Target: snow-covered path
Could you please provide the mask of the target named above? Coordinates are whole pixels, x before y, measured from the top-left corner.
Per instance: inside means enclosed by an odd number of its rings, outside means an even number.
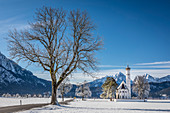
[[[166,113],[170,113],[170,99],[169,101],[165,100],[161,101],[156,101],[154,100],[146,102],[110,102],[107,100],[98,99],[94,100],[90,99],[86,101],[75,100],[77,101],[75,101],[70,103],[70,105],[60,106],[50,105],[40,108],[36,108],[26,111],[22,111],[22,113],[56,113],[54,112],[61,113],[114,113],[112,112],[117,113],[161,113],[159,112]]]

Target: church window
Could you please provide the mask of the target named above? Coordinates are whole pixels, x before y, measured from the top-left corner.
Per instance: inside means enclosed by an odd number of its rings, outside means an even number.
[[[122,89],[125,89],[125,87],[123,83],[122,85]]]

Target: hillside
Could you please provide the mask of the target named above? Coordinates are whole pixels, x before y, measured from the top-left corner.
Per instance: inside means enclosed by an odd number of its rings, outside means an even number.
[[[149,96],[154,98],[161,97],[161,94],[168,94],[166,95],[170,96],[170,81],[165,81],[167,82],[155,83],[151,82],[150,85],[150,90],[151,88],[150,95]]]
[[[25,94],[27,93],[32,94],[42,94],[44,92],[50,91],[51,89],[51,82],[49,81],[38,78],[35,76],[34,76],[32,72],[23,68],[13,61],[7,58],[1,52],[0,54],[0,94],[7,93],[16,94],[14,93]]]

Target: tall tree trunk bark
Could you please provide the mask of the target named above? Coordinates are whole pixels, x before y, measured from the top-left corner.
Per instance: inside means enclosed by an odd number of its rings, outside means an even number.
[[[82,100],[84,100],[84,83],[82,87],[82,91],[83,97],[82,95]]]
[[[56,99],[57,94],[56,90],[57,86],[56,87],[56,82],[52,81],[52,91],[51,104],[54,105],[58,104],[57,97]]]
[[[82,100],[84,100],[84,96],[82,96]]]
[[[64,90],[65,84],[63,84],[62,95],[62,101],[64,101],[64,94],[65,88]]]
[[[64,94],[62,94],[62,101],[64,101]]]

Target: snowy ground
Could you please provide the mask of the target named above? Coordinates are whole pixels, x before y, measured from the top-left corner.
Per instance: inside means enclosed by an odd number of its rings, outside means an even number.
[[[1,96],[0,101],[0,107],[10,106],[19,105],[20,105],[20,99],[22,101],[22,105],[29,104],[45,103],[50,103],[51,99],[52,98],[2,98]],[[58,101],[61,101],[61,98],[58,98]]]
[[[170,100],[150,100],[147,102],[111,102],[107,100],[103,99],[97,99],[95,100],[91,99],[86,100],[88,101],[75,100],[75,101],[70,103],[70,105],[66,105],[62,106],[51,105],[45,106],[41,108],[35,108],[30,110],[19,112],[22,113],[60,113],[161,113],[159,112],[166,113],[170,113]]]

